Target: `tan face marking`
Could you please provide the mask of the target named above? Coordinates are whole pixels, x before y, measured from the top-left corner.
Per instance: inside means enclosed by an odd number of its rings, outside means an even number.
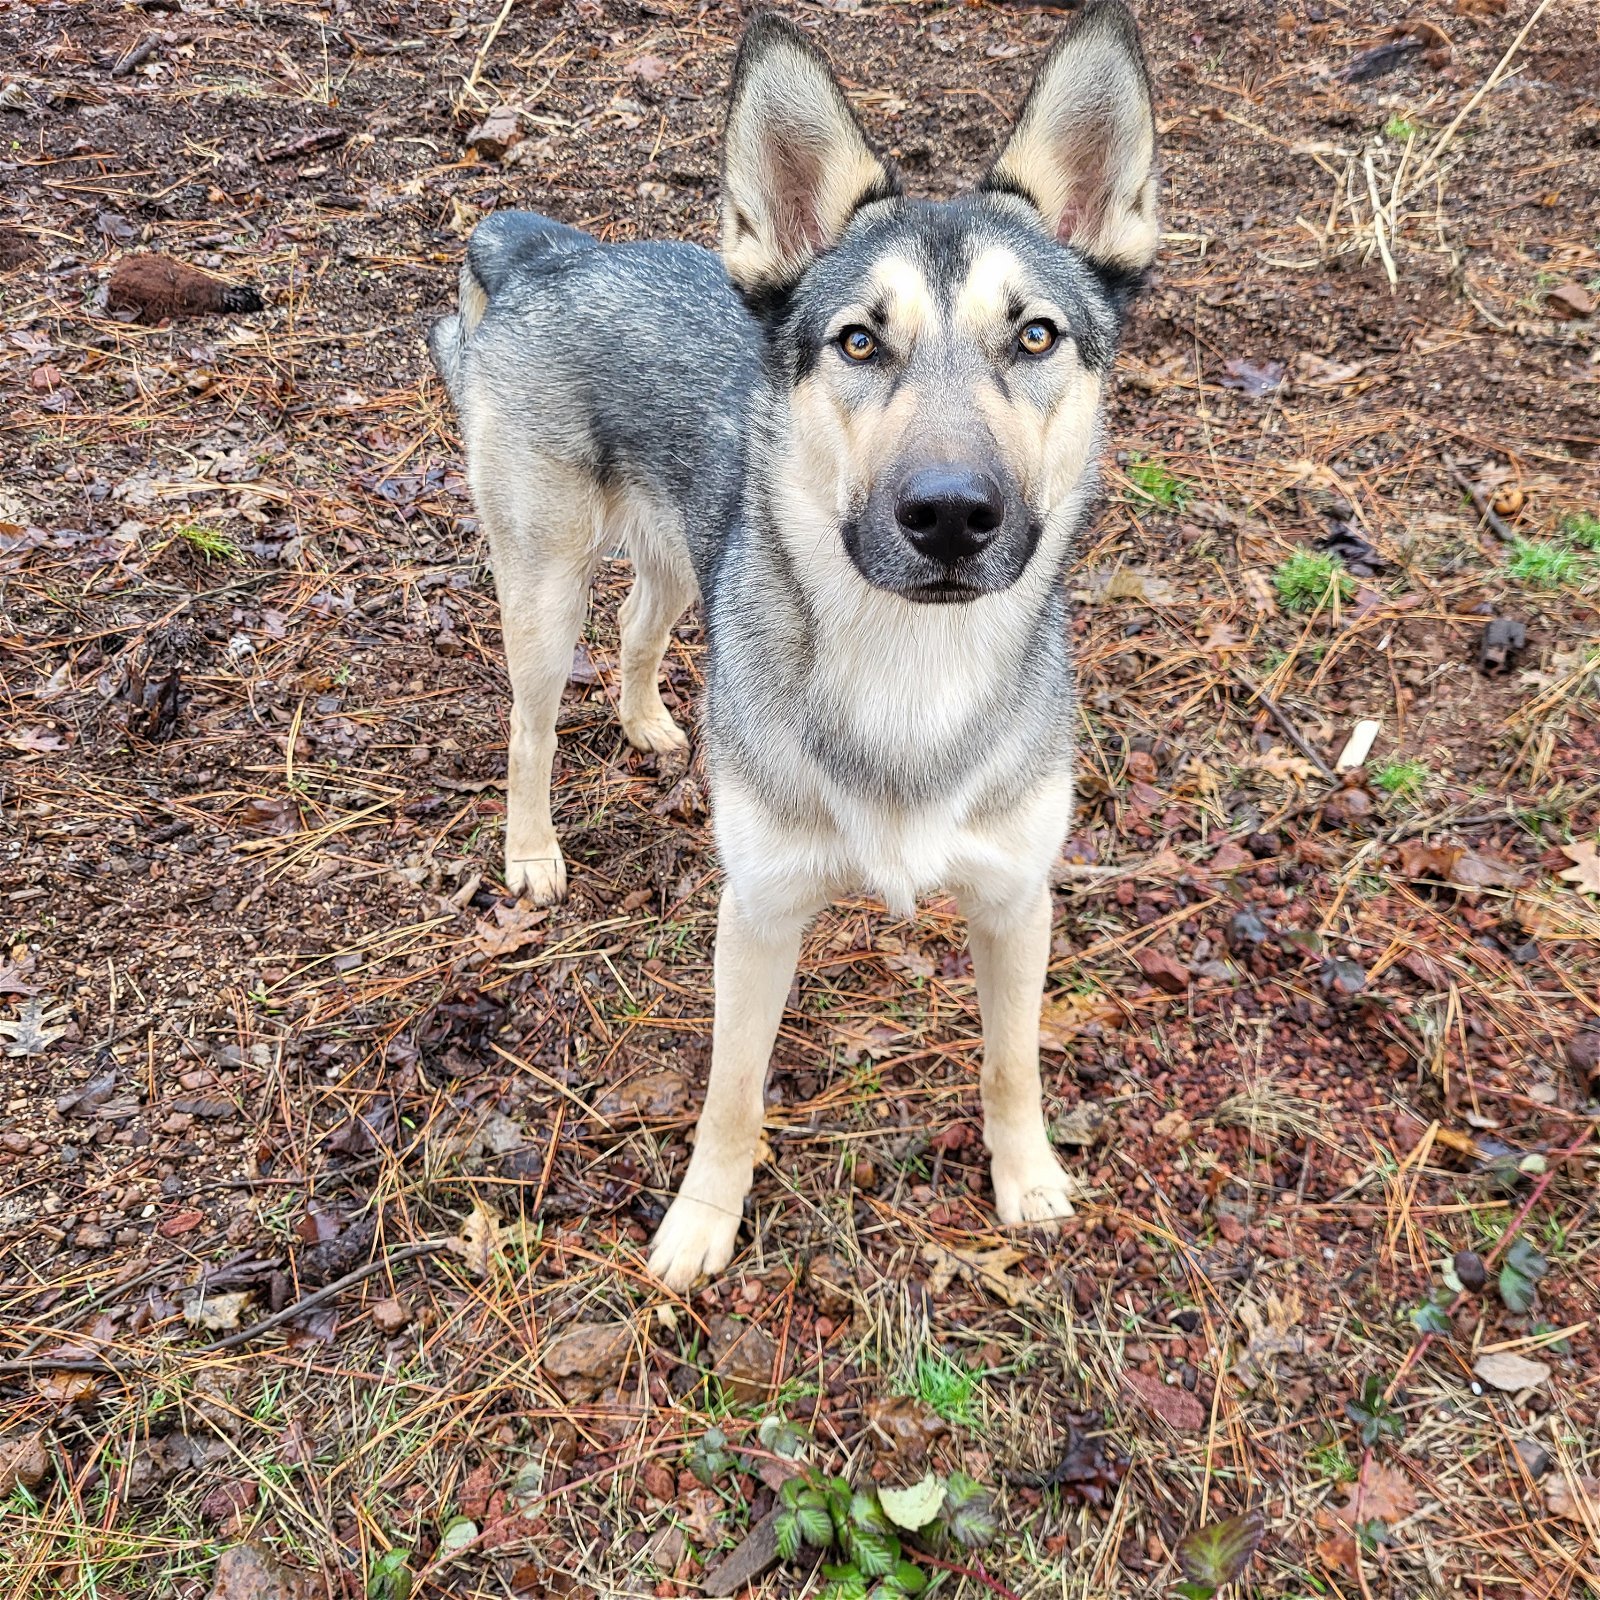
[[[956,299],[955,320],[957,328],[976,338],[993,338],[997,326],[1005,321],[1012,294],[1012,286],[1021,276],[1020,264],[1011,250],[995,245],[984,251],[974,262]]]
[[[934,328],[937,314],[928,283],[917,265],[906,256],[890,255],[879,260],[873,269],[872,284],[888,303],[887,330],[902,350]]]

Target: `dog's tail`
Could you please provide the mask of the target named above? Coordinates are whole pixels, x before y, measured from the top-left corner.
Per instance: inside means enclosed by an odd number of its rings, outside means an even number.
[[[598,247],[598,241],[580,230],[531,212],[507,211],[492,214],[473,230],[459,280],[459,306],[456,314],[433,324],[427,342],[432,359],[453,398],[457,398],[463,350],[492,301],[516,275],[535,271],[555,257]]]

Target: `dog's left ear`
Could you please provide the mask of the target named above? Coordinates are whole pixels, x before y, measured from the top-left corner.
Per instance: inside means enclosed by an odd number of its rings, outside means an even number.
[[[900,192],[890,169],[871,150],[855,116],[823,58],[794,24],[772,13],[760,13],[747,27],[738,53],[723,146],[721,251],[728,275],[747,296],[758,299],[788,291],[815,257],[832,248],[860,206]]]
[[[1134,19],[1121,0],[1093,0],[1051,49],[1036,77],[1014,131],[982,183],[982,189],[1014,193],[1033,205],[1057,240],[1080,251],[1093,263],[1120,276],[1138,277],[1153,263],[1158,243],[1154,117],[1148,76]]]

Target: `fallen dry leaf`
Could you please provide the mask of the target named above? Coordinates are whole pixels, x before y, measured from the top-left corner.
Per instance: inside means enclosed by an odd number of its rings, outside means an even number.
[[[464,1222],[460,1234],[449,1241],[448,1248],[462,1259],[473,1274],[481,1278],[488,1277],[495,1256],[502,1244],[499,1220],[478,1200]]]
[[[28,1057],[43,1054],[55,1040],[66,1032],[66,1025],[52,1026],[56,1019],[66,1014],[64,1008],[44,1001],[40,996],[34,995],[24,1001],[15,1019],[0,1020],[0,1034],[7,1038],[5,1054],[12,1057]]]
[[[1375,1520],[1392,1525],[1404,1520],[1416,1506],[1415,1489],[1402,1471],[1369,1461],[1357,1481],[1344,1486],[1342,1504],[1319,1508],[1315,1518],[1317,1526],[1330,1536],[1317,1544],[1318,1556],[1330,1567],[1355,1578],[1359,1558],[1356,1545],[1357,1531]]]
[[[184,1307],[184,1317],[189,1326],[217,1332],[231,1331],[240,1327],[244,1312],[253,1298],[252,1289],[202,1295]]]
[[[1012,1306],[1031,1303],[1036,1286],[1029,1280],[1013,1275],[1008,1269],[1026,1258],[1027,1252],[1005,1245],[983,1248],[945,1247],[931,1242],[922,1251],[922,1259],[932,1267],[928,1280],[929,1293],[936,1295],[941,1294],[958,1274],[966,1274],[1006,1304]]]
[[[1479,1357],[1473,1368],[1475,1375],[1493,1387],[1509,1393],[1517,1393],[1539,1387],[1548,1379],[1552,1370],[1547,1364],[1526,1358],[1513,1352],[1503,1351],[1486,1353]]]
[[[1091,1024],[1105,1025],[1120,1020],[1123,1010],[1116,1001],[1101,992],[1079,993],[1074,992],[1050,996],[1041,1007],[1039,1027],[1040,1047],[1047,1050],[1063,1051]]]
[[[542,934],[541,925],[549,916],[548,909],[532,909],[519,904],[497,904],[492,908],[491,917],[477,921],[471,942],[474,949],[491,958],[509,955],[536,941]]]
[[[1299,1325],[1303,1316],[1303,1303],[1298,1291],[1291,1290],[1282,1296],[1269,1292],[1260,1305],[1248,1300],[1241,1302],[1237,1316],[1246,1333],[1246,1340],[1234,1362],[1235,1375],[1248,1390],[1267,1380],[1288,1375],[1280,1363],[1287,1357],[1304,1357],[1306,1347],[1305,1333]]]
[[[1551,289],[1546,296],[1546,306],[1552,316],[1564,320],[1582,319],[1593,315],[1600,303],[1583,285],[1576,282],[1569,282]]]
[[[1545,1493],[1546,1505],[1551,1515],[1585,1524],[1592,1518],[1600,1518],[1600,1478],[1586,1475],[1577,1475],[1571,1477],[1563,1476],[1555,1479],[1546,1486]]]
[[[1556,875],[1563,881],[1572,883],[1582,892],[1600,895],[1600,852],[1595,841],[1586,839],[1559,847],[1574,865],[1560,872]]]
[[[1522,882],[1522,871],[1515,864],[1471,850],[1459,845],[1412,840],[1401,843],[1398,850],[1401,870],[1407,877],[1442,881],[1456,887],[1472,890],[1491,887],[1515,887]]]

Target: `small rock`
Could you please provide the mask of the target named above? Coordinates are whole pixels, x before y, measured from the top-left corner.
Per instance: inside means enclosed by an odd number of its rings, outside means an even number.
[[[1369,791],[1359,786],[1341,787],[1328,796],[1321,808],[1322,818],[1331,825],[1353,827],[1360,825],[1372,817],[1375,810],[1375,803]]]
[[[31,1489],[40,1483],[48,1472],[49,1460],[43,1445],[41,1433],[34,1433],[0,1436],[0,1497],[8,1497],[18,1485]]]
[[[1461,1250],[1454,1255],[1453,1266],[1457,1279],[1468,1292],[1475,1293],[1481,1292],[1488,1280],[1485,1265],[1477,1251]]]
[[[633,1330],[629,1324],[621,1322],[604,1324],[579,1324],[556,1340],[545,1353],[542,1364],[549,1375],[558,1380],[563,1393],[569,1398],[591,1398],[619,1377],[635,1343]]]
[[[210,1489],[201,1502],[200,1513],[204,1520],[215,1525],[225,1524],[253,1506],[258,1498],[258,1485],[255,1480],[229,1479]]]
[[[1524,1437],[1516,1440],[1514,1447],[1525,1468],[1531,1477],[1536,1480],[1543,1476],[1549,1469],[1553,1461],[1548,1450],[1536,1440]]]
[[[498,161],[524,137],[519,113],[512,107],[501,106],[490,112],[481,123],[468,133],[465,143],[481,160]]]
[[[311,1587],[305,1576],[282,1565],[271,1553],[251,1545],[238,1545],[224,1551],[219,1558],[207,1600],[310,1600]]]
[[[715,1357],[713,1371],[720,1380],[729,1399],[736,1403],[751,1403],[765,1399],[771,1391],[777,1348],[773,1340],[755,1324],[723,1316],[714,1319],[711,1325],[711,1347]]]
[[[1265,943],[1271,936],[1270,931],[1264,921],[1251,909],[1241,909],[1233,915],[1228,926],[1226,937],[1230,948],[1236,951],[1253,949]]]
[[[1561,320],[1572,320],[1586,318],[1594,314],[1600,302],[1582,285],[1576,282],[1569,282],[1551,289],[1546,296],[1546,306],[1551,315]]]
[[[1109,1115],[1097,1101],[1081,1101],[1051,1126],[1055,1142],[1080,1147],[1089,1147],[1106,1135]]]
[[[1189,968],[1173,957],[1151,948],[1136,953],[1135,960],[1140,971],[1152,984],[1169,994],[1183,993],[1189,986],[1191,977]]]
[[[1515,657],[1526,647],[1526,626],[1516,619],[1496,617],[1487,624],[1480,641],[1478,663],[1480,670],[1487,674],[1507,673],[1515,664]]]
[[[825,1252],[811,1258],[808,1268],[806,1282],[813,1303],[820,1314],[831,1319],[836,1325],[850,1318],[856,1306],[856,1284],[853,1276],[833,1253]]]
[[[94,1249],[102,1249],[110,1246],[113,1241],[111,1233],[106,1229],[96,1225],[86,1224],[77,1229],[72,1242],[83,1248]]]
[[[409,1324],[412,1316],[406,1306],[397,1298],[386,1298],[375,1303],[369,1314],[376,1329],[387,1337],[397,1334]]]
[[[1572,1068],[1591,1087],[1600,1076],[1600,1030],[1584,1029],[1574,1035],[1568,1042],[1566,1049],[1567,1061]]]

